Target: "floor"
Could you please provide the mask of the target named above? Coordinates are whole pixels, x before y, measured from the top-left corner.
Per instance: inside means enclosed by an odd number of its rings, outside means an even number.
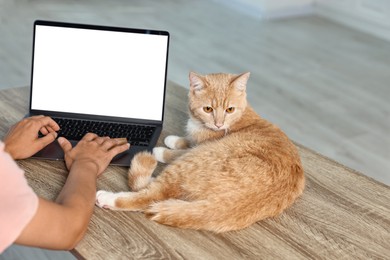
[[[251,75],[248,86],[248,99],[259,114],[280,126],[293,140],[390,186],[390,102],[390,42],[380,39],[317,16],[310,16],[268,21],[260,20],[244,9],[237,11],[223,5],[221,1],[204,0],[192,1],[174,0],[156,1],[97,0],[67,1],[29,0],[8,1],[0,0],[0,89],[29,85],[31,57],[32,24],[35,19],[43,19],[107,25],[168,30],[171,34],[170,56],[168,78],[184,86],[188,86],[188,74],[191,70],[201,73],[221,72],[238,73],[250,71]],[[24,259],[19,257],[12,257],[20,248],[11,247],[7,256],[1,255],[0,259]],[[51,258],[49,253],[43,252],[39,259]],[[63,260],[71,256],[67,253],[62,253]]]

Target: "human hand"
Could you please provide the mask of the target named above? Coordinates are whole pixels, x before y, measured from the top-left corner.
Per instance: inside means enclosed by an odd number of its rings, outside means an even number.
[[[116,155],[129,149],[130,144],[119,139],[111,139],[108,137],[100,137],[95,134],[91,133],[87,133],[78,143],[73,149],[71,143],[66,139],[62,137],[58,138],[58,141],[64,152],[64,156],[66,165],[69,171],[75,162],[87,163],[91,163],[95,165],[97,169],[97,176],[99,176],[107,167],[111,161]]]
[[[22,159],[27,158],[33,155],[55,140],[57,136],[56,132],[60,129],[59,125],[55,121],[49,117],[41,115],[37,116],[33,116],[22,120],[11,127],[9,131],[4,140],[5,147],[5,151],[9,153],[13,159]],[[45,136],[39,138],[38,135],[39,131]]]

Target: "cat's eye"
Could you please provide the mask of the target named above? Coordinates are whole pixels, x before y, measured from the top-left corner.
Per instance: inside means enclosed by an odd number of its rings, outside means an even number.
[[[230,107],[226,109],[226,112],[228,113],[232,113],[236,110],[235,109],[234,107]]]
[[[206,106],[207,107],[203,107],[203,109],[206,113],[210,113],[214,110],[213,109],[212,107]]]

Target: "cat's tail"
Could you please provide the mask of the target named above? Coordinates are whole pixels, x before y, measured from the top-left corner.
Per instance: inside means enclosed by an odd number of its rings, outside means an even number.
[[[241,229],[253,224],[256,221],[244,217],[240,220],[229,217],[229,212],[224,212],[216,211],[215,203],[210,202],[206,200],[192,201],[187,201],[176,199],[170,199],[163,201],[157,202],[153,204],[147,209],[144,212],[148,218],[161,224],[182,228],[199,230],[199,229],[211,231],[218,233],[223,232]]]
[[[141,152],[136,154],[132,160],[130,168],[128,174],[128,185],[132,191],[138,191],[144,188],[153,180],[152,175],[154,171],[157,166],[157,161],[155,157],[151,153],[147,152]]]

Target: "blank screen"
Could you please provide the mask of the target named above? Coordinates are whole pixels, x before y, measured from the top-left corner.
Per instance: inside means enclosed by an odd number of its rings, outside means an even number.
[[[35,34],[32,87],[31,109],[83,114],[154,120],[162,121],[167,57],[168,35],[143,34],[137,33],[74,28],[40,25],[36,25]]]

